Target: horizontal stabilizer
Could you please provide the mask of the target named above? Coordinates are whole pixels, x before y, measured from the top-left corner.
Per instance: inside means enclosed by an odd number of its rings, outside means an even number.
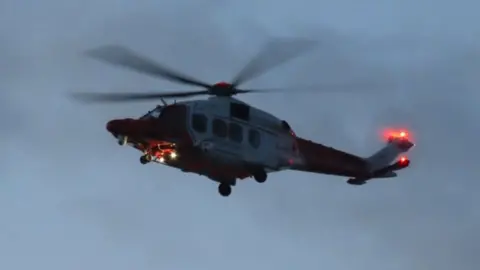
[[[391,136],[388,138],[387,145],[369,157],[364,159],[369,163],[370,177],[352,178],[347,181],[349,184],[356,185],[364,185],[368,180],[378,178],[390,178],[397,177],[396,171],[406,168],[410,165],[410,161],[405,157],[399,157],[400,155],[409,151],[415,144],[407,139],[406,132],[400,132],[398,136]]]
[[[370,168],[372,172],[378,171],[383,169],[391,165],[400,155],[409,151],[414,145],[414,144],[404,137],[400,137],[396,138],[389,138],[387,145],[371,156],[366,159],[370,165]]]

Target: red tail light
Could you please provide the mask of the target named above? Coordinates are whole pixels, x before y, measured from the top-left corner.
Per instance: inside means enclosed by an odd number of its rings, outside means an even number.
[[[398,162],[399,165],[403,168],[409,166],[410,162],[410,160],[406,157],[401,157]]]

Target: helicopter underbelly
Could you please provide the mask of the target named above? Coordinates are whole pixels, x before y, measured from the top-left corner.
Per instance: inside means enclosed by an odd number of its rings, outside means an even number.
[[[234,144],[225,143],[203,142],[202,144],[202,149],[208,158],[215,162],[216,164],[223,165],[235,166],[244,168],[249,167],[261,167],[270,172],[280,170],[280,165],[276,157],[275,151],[262,151],[266,149],[263,149],[252,150],[247,147]]]
[[[232,146],[231,144],[219,142],[209,141],[204,141],[199,145],[205,155],[205,157],[220,164],[239,165],[239,166],[243,165],[243,158],[242,151],[240,151],[239,147]]]

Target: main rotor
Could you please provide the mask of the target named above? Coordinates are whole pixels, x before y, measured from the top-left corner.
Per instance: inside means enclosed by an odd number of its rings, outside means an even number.
[[[204,90],[176,91],[159,93],[153,92],[133,93],[76,93],[75,97],[84,101],[105,102],[136,101],[166,98],[183,98],[204,95],[227,97],[245,93],[269,91],[266,89],[239,89],[240,85],[266,72],[272,68],[298,56],[314,48],[315,42],[307,40],[295,40],[277,39],[269,42],[263,48],[237,75],[230,83],[226,82],[219,82],[214,84],[210,84],[168,68],[142,56],[126,48],[119,46],[106,46],[87,51],[86,55],[92,58],[114,65],[125,67],[144,74],[186,85],[204,88]]]
[[[213,84],[207,83],[169,68],[144,57],[126,48],[119,46],[106,46],[87,51],[85,54],[90,57],[100,61],[130,69],[144,74],[186,85],[202,88],[204,90],[176,91],[159,93],[155,91],[142,92],[116,93],[76,93],[73,97],[89,102],[112,102],[143,101],[155,99],[182,98],[205,95],[224,97],[230,97],[239,94],[277,91],[283,89],[250,89],[238,88],[244,83],[268,71],[273,68],[297,57],[309,51],[315,47],[316,42],[310,40],[288,39],[275,39],[269,41],[255,57],[248,62],[246,66],[235,76],[231,82],[220,82]],[[333,91],[331,87],[328,89],[321,89],[319,90]]]

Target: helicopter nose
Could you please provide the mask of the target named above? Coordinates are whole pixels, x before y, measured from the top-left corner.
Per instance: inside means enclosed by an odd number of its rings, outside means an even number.
[[[106,125],[106,128],[110,133],[115,134],[117,133],[118,134],[119,129],[121,126],[123,121],[121,120],[110,120],[112,121],[108,121]]]
[[[146,137],[157,136],[161,130],[154,123],[150,121],[131,119],[117,119],[109,121],[106,125],[106,129],[113,135],[116,136],[121,135],[125,136],[142,137]]]

